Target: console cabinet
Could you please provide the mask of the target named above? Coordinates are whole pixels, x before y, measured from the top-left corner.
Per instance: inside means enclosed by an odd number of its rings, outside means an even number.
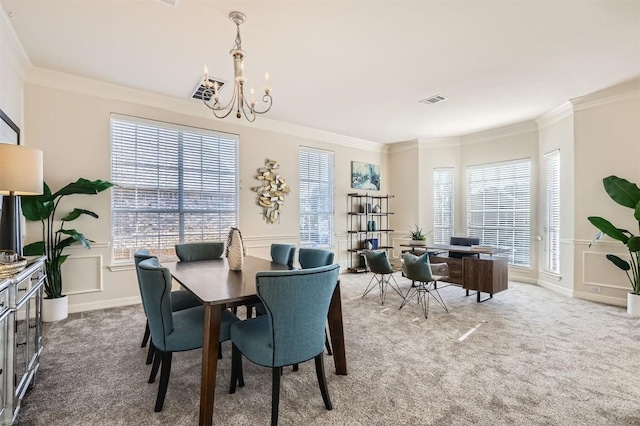
[[[34,385],[42,348],[42,321],[41,312],[44,280],[46,276],[44,262],[46,258],[42,257],[30,260],[26,268],[18,274],[0,281],[0,405],[0,424],[5,425],[12,424],[18,414],[21,402],[28,389]]]
[[[348,198],[348,272],[366,272],[362,251],[368,240],[372,245],[372,249],[381,250],[388,250],[393,249],[390,239],[390,235],[393,231],[389,225],[389,216],[393,214],[389,209],[389,202],[393,195],[374,195],[354,193],[349,193]]]

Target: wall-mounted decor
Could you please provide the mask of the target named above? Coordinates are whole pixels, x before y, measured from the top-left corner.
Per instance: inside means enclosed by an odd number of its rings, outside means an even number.
[[[351,187],[357,189],[376,190],[380,190],[380,178],[379,165],[351,161],[352,168],[351,173],[352,180]]]
[[[258,193],[257,198],[258,205],[262,207],[263,211],[263,216],[267,223],[273,224],[279,219],[284,202],[284,196],[290,192],[290,188],[284,179],[278,173],[279,166],[278,161],[266,159],[264,167],[258,169],[256,177],[261,183],[261,186],[250,188],[254,191]]]

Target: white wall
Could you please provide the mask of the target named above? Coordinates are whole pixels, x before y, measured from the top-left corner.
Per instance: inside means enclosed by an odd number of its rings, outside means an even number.
[[[237,125],[235,119],[219,120],[211,117],[205,107],[197,102],[158,98],[127,89],[41,70],[34,69],[28,74],[25,89],[25,124],[30,130],[30,145],[44,150],[44,178],[53,191],[80,178],[110,180],[110,114],[115,113],[239,134],[240,180],[240,230],[251,254],[268,258],[271,242],[299,243],[298,153],[301,145],[335,151],[335,205],[336,260],[346,267],[347,193],[356,191],[350,188],[351,160],[380,164],[382,187],[380,193],[388,192],[387,160],[381,145],[297,128],[294,132],[264,130],[252,125]],[[70,295],[70,312],[140,302],[133,267],[116,267],[111,265],[110,240],[110,194],[106,191],[95,196],[75,195],[64,199],[59,210],[61,215],[76,206],[94,211],[101,217],[97,220],[83,216],[72,225],[96,242],[90,250],[75,246],[68,249],[71,256],[63,266],[64,292]],[[287,197],[281,219],[278,224],[267,224],[262,218],[252,187],[259,184],[254,175],[267,158],[277,160],[281,166],[280,171],[293,190]],[[38,239],[40,230],[39,224],[29,223],[28,242]],[[307,131],[312,137],[300,136]]]
[[[604,254],[613,253],[623,258],[629,258],[628,250],[620,243],[607,238],[589,247],[589,243],[598,230],[587,221],[587,216],[602,216],[617,226],[638,234],[638,222],[634,220],[632,210],[619,205],[610,199],[603,188],[602,179],[610,175],[616,175],[638,184],[640,183],[640,78],[619,86],[573,101],[574,106],[575,206],[574,220],[575,234],[574,272],[575,276],[574,296],[582,298],[626,306],[626,293],[632,288],[625,274],[606,259]],[[593,286],[598,292],[591,291]]]

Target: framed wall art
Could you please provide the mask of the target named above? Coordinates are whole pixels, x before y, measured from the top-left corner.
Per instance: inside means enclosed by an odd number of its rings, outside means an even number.
[[[378,165],[353,161],[351,163],[351,187],[356,189],[371,190],[380,190],[380,176],[379,165]]]

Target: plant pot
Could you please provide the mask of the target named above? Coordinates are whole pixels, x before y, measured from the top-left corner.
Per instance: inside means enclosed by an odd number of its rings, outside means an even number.
[[[59,298],[52,298],[54,299],[44,298],[42,300],[42,318],[43,322],[53,322],[62,320],[68,317],[68,297],[65,295]]]
[[[428,243],[427,242],[426,240],[411,240],[410,243],[412,245],[420,246],[424,246]]]
[[[632,316],[636,316],[636,317],[640,316],[640,295],[639,295],[629,292],[627,298],[627,313]]]

